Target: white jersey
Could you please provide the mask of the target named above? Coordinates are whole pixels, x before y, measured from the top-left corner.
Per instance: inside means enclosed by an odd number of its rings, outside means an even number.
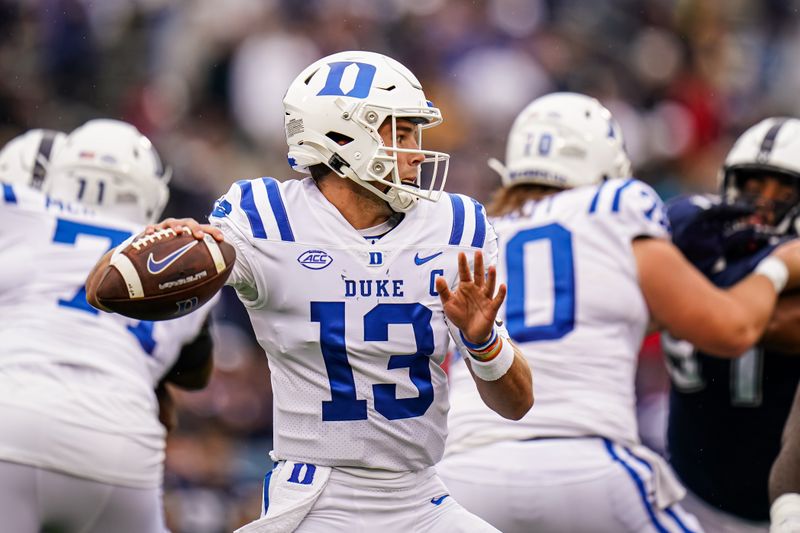
[[[91,452],[81,457],[58,446],[59,438],[53,437],[52,444],[21,442],[0,431],[0,459],[50,468],[101,481],[136,486],[158,486],[161,478],[165,432],[157,417],[158,407],[153,388],[177,360],[182,345],[196,337],[208,312],[208,307],[188,317],[166,322],[139,321],[97,311],[86,302],[84,285],[87,275],[100,256],[142,229],[124,221],[94,216],[82,206],[54,201],[35,190],[3,184],[0,199],[0,261],[4,266],[0,282],[0,391],[0,412],[34,412],[48,416],[63,428],[75,427],[110,434],[124,435],[153,452],[150,469],[142,472],[140,464],[131,464],[130,471],[109,472],[93,462]]]
[[[349,466],[397,471],[420,470],[437,462],[443,454],[448,406],[447,378],[441,367],[451,338],[434,281],[442,275],[452,287],[458,281],[457,254],[463,251],[471,258],[476,250],[482,250],[489,264],[496,259],[496,238],[480,204],[466,196],[450,195],[435,203],[421,201],[393,230],[379,239],[366,239],[346,221],[309,178],[280,183],[270,177],[236,183],[218,203],[210,219],[237,248],[237,261],[228,284],[234,285],[247,308],[259,343],[268,355],[274,399],[274,457],[330,466]]]
[[[451,393],[450,434],[446,451],[448,455],[493,442],[548,437],[600,436],[631,446],[638,442],[635,414],[634,376],[639,348],[650,317],[638,283],[636,264],[631,242],[636,237],[668,238],[668,230],[662,204],[656,193],[644,183],[632,180],[610,180],[601,185],[575,188],[525,205],[520,214],[493,220],[501,252],[497,277],[508,286],[508,296],[500,314],[505,320],[507,329],[532,366],[536,404],[520,422],[505,421],[482,404],[466,370],[457,366],[451,371]]]

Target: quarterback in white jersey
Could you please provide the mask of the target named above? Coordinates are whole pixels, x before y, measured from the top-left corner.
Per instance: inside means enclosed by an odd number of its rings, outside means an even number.
[[[443,456],[448,406],[447,378],[441,366],[452,337],[468,356],[475,383],[488,404],[503,417],[518,419],[533,405],[530,370],[494,319],[505,294],[504,286],[495,291],[496,271],[491,265],[485,277],[484,260],[493,266],[497,252],[495,236],[481,205],[467,196],[441,194],[448,155],[419,148],[420,131],[441,121],[440,111],[427,101],[413,73],[389,57],[367,52],[342,52],[315,62],[296,78],[284,99],[290,165],[313,176],[281,183],[269,177],[236,183],[216,204],[208,227],[189,220],[166,221],[159,226],[191,224],[197,233],[207,232],[236,246],[237,260],[228,283],[235,287],[250,316],[256,336],[269,357],[275,411],[273,459],[278,463],[265,482],[263,517],[240,531],[357,532],[391,531],[460,532],[496,531],[451,499],[432,467]],[[426,160],[434,165],[429,181],[423,183],[420,165]]]
[[[36,533],[49,527],[62,531],[151,533],[165,531],[160,495],[165,447],[165,429],[159,421],[155,387],[177,363],[183,346],[198,337],[209,307],[186,319],[157,323],[101,313],[87,303],[84,282],[93,265],[106,251],[142,231],[145,221],[95,214],[93,208],[55,198],[25,186],[3,183],[0,198],[0,260],[5,266],[0,281],[0,343],[3,347],[0,368],[0,507],[4,531]],[[93,122],[70,135],[67,148],[86,149],[80,138],[98,129],[107,143],[118,141],[115,131],[138,142],[144,138],[129,124],[117,123],[108,128]],[[65,188],[68,152],[54,156],[54,164],[64,166],[48,175],[42,187],[50,192]],[[107,156],[115,151],[92,141],[92,159]],[[86,172],[79,173],[86,187],[92,161],[85,161]],[[106,192],[111,203],[117,190],[109,183]],[[144,181],[125,192],[154,184]],[[121,211],[135,212],[131,205]]]
[[[481,208],[468,197],[452,194],[438,203],[424,202],[406,215],[396,228],[373,242],[351,226],[327,201],[311,178],[280,183],[270,177],[236,183],[217,205],[211,220],[237,248],[237,263],[229,283],[238,288],[261,344],[268,355],[275,394],[274,457],[330,466],[349,466],[394,471],[418,470],[433,465],[443,454],[448,406],[447,377],[441,366],[447,352],[450,337],[434,279],[444,275],[451,286],[457,280],[457,253],[482,250],[485,258],[496,258],[496,240]]]
[[[635,414],[634,379],[638,350],[650,320],[728,351],[745,340],[738,330],[763,330],[776,297],[786,280],[787,267],[776,257],[771,260],[783,274],[753,276],[727,294],[714,288],[687,264],[671,244],[661,200],[648,185],[631,178],[619,127],[605,108],[595,99],[572,93],[555,93],[536,100],[519,115],[510,133],[506,168],[495,162],[505,184],[490,208],[499,246],[498,276],[508,284],[508,297],[500,313],[509,332],[536,370],[537,407],[520,421],[509,424],[484,407],[468,385],[463,369],[457,365],[452,369],[450,429],[444,460],[436,467],[454,498],[504,532],[635,532],[700,531],[695,519],[678,506],[684,492],[663,460],[639,443]],[[762,303],[757,311],[745,309],[750,297]]]

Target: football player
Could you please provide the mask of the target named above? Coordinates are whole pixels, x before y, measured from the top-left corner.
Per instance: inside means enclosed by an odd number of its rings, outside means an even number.
[[[780,249],[765,259],[752,274],[728,291],[717,289],[686,261],[671,242],[661,200],[649,186],[632,178],[619,125],[596,99],[573,93],[553,93],[534,100],[516,119],[509,134],[505,166],[494,160],[491,165],[500,171],[503,184],[488,209],[499,238],[498,278],[508,285],[508,298],[499,316],[536,371],[537,407],[519,422],[508,423],[484,408],[466,382],[464,372],[457,366],[452,373],[450,430],[444,459],[437,469],[456,500],[504,532],[645,532],[700,531],[695,519],[679,506],[684,491],[663,459],[640,443],[636,424],[634,380],[638,351],[650,320],[698,345],[732,357],[754,342],[765,328],[779,291],[789,282],[795,287],[800,280],[799,246]]]
[[[800,309],[796,292],[780,298],[773,318],[763,337],[729,357],[719,357],[718,352],[663,335],[662,339],[673,383],[667,436],[671,463],[689,491],[685,504],[709,531],[767,532],[769,516],[768,480],[770,468],[779,452],[781,435],[800,377]],[[734,144],[721,171],[720,196],[690,196],[677,199],[668,206],[668,214],[674,230],[673,241],[717,287],[727,287],[748,276],[779,242],[797,236],[797,216],[800,209],[800,120],[789,118],[768,118],[747,130]]]
[[[0,362],[0,510],[3,532],[36,533],[40,531],[150,533],[165,532],[161,493],[166,431],[159,422],[155,386],[167,380],[186,388],[201,388],[209,378],[211,359],[210,339],[204,321],[207,308],[188,318],[158,324],[101,313],[87,304],[83,283],[90,268],[105,251],[139,232],[160,213],[167,198],[166,176],[151,142],[128,123],[96,119],[73,131],[52,154],[46,175],[40,175],[42,192],[30,188],[31,169],[41,164],[42,149],[21,151],[31,157],[10,173],[0,196],[0,259],[4,266],[0,282],[0,343],[3,347]],[[31,140],[38,133],[29,133],[22,138]]]
[[[266,477],[262,517],[241,531],[356,532],[392,531],[463,532],[496,531],[453,501],[432,467],[440,459],[444,445],[448,404],[447,378],[441,366],[451,338],[461,348],[483,400],[502,417],[516,419],[528,411],[533,402],[530,370],[495,319],[506,289],[496,286],[495,262],[497,240],[480,204],[467,196],[442,194],[449,155],[421,148],[422,131],[441,122],[440,110],[427,100],[416,77],[403,64],[378,53],[352,51],[326,57],[310,65],[291,84],[284,99],[286,133],[291,167],[312,177],[281,182],[269,177],[235,183],[215,205],[209,227],[190,220],[166,220],[158,228],[190,225],[199,238],[206,232],[235,246],[238,257],[229,281],[246,307],[260,343],[268,355],[275,406],[273,469]],[[88,283],[91,298],[98,279],[94,275]]]

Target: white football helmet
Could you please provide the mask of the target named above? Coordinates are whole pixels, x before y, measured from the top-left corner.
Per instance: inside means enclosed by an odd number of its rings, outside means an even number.
[[[523,183],[544,185],[564,189],[599,183],[605,179],[628,177],[631,171],[631,165],[625,150],[621,129],[609,110],[594,98],[576,93],[561,92],[548,94],[533,101],[515,119],[508,137],[505,166],[494,158],[489,161],[489,166],[499,173],[505,187]]]
[[[284,99],[286,136],[289,149],[288,160],[294,170],[307,173],[310,166],[324,164],[340,177],[349,178],[388,202],[393,210],[402,212],[412,209],[419,198],[437,202],[445,183],[449,162],[449,154],[422,149],[421,130],[442,123],[441,112],[427,100],[417,79],[407,68],[389,57],[374,52],[351,51],[334,54],[319,60],[304,70],[291,84]],[[390,147],[385,145],[378,131],[387,119],[391,119],[393,140],[397,119],[406,119],[417,125],[420,150],[397,148],[395,139]],[[427,165],[424,174],[418,166],[416,183],[402,182],[397,167],[397,153],[417,153],[424,156]]]
[[[67,136],[63,147],[53,157],[50,167],[50,176],[43,191],[53,198],[66,201],[77,201],[113,216],[141,224],[152,223],[159,217],[165,206],[169,195],[167,184],[170,177],[149,139],[143,135],[132,125],[121,121],[106,119],[96,119],[88,122],[76,129]]]
[[[772,117],[763,120],[747,130],[739,137],[726,157],[720,176],[721,195],[726,203],[733,203],[747,201],[743,196],[740,187],[746,177],[763,174],[782,177],[789,181],[795,181],[800,191],[800,120],[786,117]],[[775,205],[776,222],[773,231],[782,235],[793,228],[800,213],[800,203],[786,206]]]
[[[42,189],[47,176],[49,165],[53,155],[62,145],[66,136],[63,132],[46,129],[33,129],[10,140],[0,151],[0,180],[16,185],[20,185],[37,189]]]

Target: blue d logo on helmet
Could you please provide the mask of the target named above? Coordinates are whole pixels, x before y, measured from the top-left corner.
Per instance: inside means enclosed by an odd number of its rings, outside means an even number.
[[[357,62],[334,62],[329,64],[330,70],[325,86],[317,93],[317,96],[325,95],[334,96],[344,96],[361,99],[366,98],[369,94],[376,71],[376,67],[370,64]],[[342,88],[342,82],[347,69],[354,65],[358,70],[353,87],[349,91],[345,93]]]
[[[315,165],[326,165],[335,175],[355,182],[386,202],[394,211],[403,212],[414,208],[418,200],[437,201],[442,194],[449,166],[449,154],[422,147],[422,131],[442,123],[441,113],[426,97],[418,80],[410,70],[390,57],[367,51],[345,51],[320,59],[301,72],[289,87],[284,98],[285,128],[289,161],[294,170],[306,173]],[[404,179],[400,176],[398,158],[406,153],[421,156],[413,183],[410,175]],[[405,121],[413,131],[417,146],[408,147],[398,145],[397,121]],[[391,129],[391,139],[386,143],[379,129],[385,126]]]

